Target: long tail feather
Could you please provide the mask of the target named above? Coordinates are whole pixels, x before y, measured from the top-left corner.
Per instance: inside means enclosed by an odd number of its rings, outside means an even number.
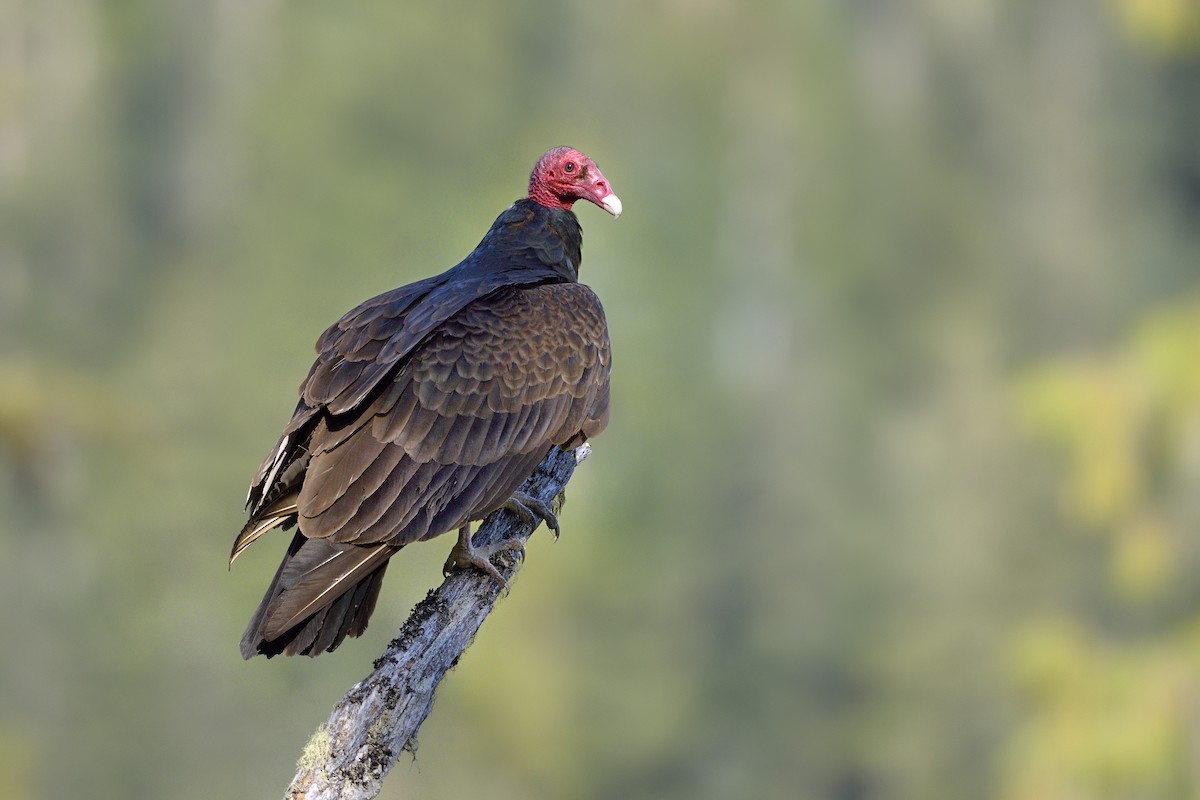
[[[241,654],[248,659],[261,652],[269,657],[277,654],[314,656],[334,649],[348,636],[361,636],[374,608],[388,560],[399,548],[386,545],[364,547],[308,538],[297,532],[262,601],[250,621],[241,641]]]

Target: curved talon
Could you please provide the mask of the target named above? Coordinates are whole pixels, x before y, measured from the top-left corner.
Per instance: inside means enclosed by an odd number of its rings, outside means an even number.
[[[532,495],[521,492],[517,492],[505,503],[504,507],[520,516],[524,522],[535,528],[540,521],[545,521],[547,527],[553,531],[555,542],[559,538],[561,531],[556,515],[548,505]]]
[[[469,524],[459,528],[459,538],[443,566],[443,575],[448,575],[457,567],[474,567],[488,574],[507,592],[510,586],[489,559],[498,553],[508,551],[515,551],[520,559],[524,559],[524,542],[517,538],[506,539],[484,546],[476,546],[472,544]]]

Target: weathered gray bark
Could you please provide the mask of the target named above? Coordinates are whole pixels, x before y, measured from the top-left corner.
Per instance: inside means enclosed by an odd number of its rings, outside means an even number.
[[[430,711],[436,687],[461,656],[492,609],[501,590],[493,579],[479,570],[456,570],[414,608],[396,639],[392,640],[368,677],[352,687],[310,739],[298,763],[298,771],[285,796],[287,800],[360,800],[377,796],[383,780],[403,750],[411,747],[418,729]],[[576,466],[590,451],[586,444],[574,451],[553,450],[520,489],[558,510],[563,491]],[[488,516],[473,539],[478,545],[513,537],[528,538],[533,529],[516,515],[503,510]],[[499,572],[509,581],[519,568],[519,560],[510,552],[497,557]]]

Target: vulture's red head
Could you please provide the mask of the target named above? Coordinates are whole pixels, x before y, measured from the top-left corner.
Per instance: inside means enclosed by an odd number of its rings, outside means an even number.
[[[529,185],[529,198],[543,206],[553,208],[570,209],[575,201],[581,199],[594,203],[615,217],[620,215],[622,208],[619,198],[612,191],[610,185],[591,158],[579,151],[569,147],[558,147],[550,150],[541,157],[531,173]]]

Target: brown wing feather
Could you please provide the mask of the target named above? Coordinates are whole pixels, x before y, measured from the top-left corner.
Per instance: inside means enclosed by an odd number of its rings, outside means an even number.
[[[531,287],[504,287],[467,305],[433,330],[400,364],[368,360],[380,355],[388,308],[359,307],[368,318],[339,323],[321,338],[321,354],[302,390],[303,399],[274,452],[263,462],[250,493],[251,517],[234,553],[275,525],[298,524],[296,539],[243,639],[243,654],[287,652],[314,655],[365,629],[389,557],[404,545],[455,529],[502,506],[554,444],[574,446],[601,431],[607,421],[610,351],[603,311],[592,290],[572,282]],[[377,385],[382,368],[393,370],[385,387],[364,392],[365,381]]]
[[[363,410],[349,435],[317,424],[308,447],[312,456],[298,502],[300,532],[307,536],[363,545],[378,543],[400,545],[433,536],[485,515],[503,503],[552,444],[564,444],[588,428],[594,436],[604,424],[594,416],[600,398],[607,398],[610,353],[602,310],[591,290],[579,284],[553,284],[534,288],[502,290],[463,309],[417,348],[390,388]],[[388,468],[400,481],[380,479]]]

